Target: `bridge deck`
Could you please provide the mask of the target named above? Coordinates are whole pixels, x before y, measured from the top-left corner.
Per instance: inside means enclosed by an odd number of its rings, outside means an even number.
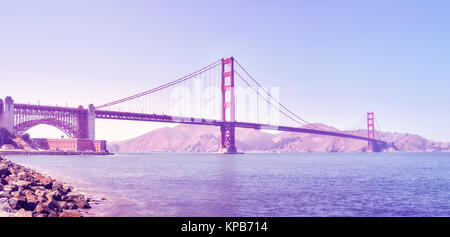
[[[196,125],[219,126],[223,125],[223,121],[199,118],[181,117],[164,115],[150,114],[136,113],[124,112],[110,111],[100,110],[96,110],[96,118],[101,119],[131,120],[136,121],[142,121],[161,122],[168,123],[191,124]],[[298,127],[278,126],[271,125],[265,124],[249,123],[241,122],[235,122],[235,127],[281,131],[304,133],[323,135],[347,138],[368,141],[368,137],[359,136],[340,132],[327,131],[303,128]],[[375,142],[380,143],[386,143],[380,140],[375,140]]]
[[[35,105],[29,104],[14,104],[14,108],[18,109],[31,110],[46,111],[50,111],[55,112],[53,111],[66,112],[83,112],[87,111],[87,110],[81,107],[81,108],[64,107],[56,106]]]

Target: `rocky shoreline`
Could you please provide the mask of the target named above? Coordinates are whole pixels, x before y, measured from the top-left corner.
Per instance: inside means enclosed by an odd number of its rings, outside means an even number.
[[[82,217],[80,209],[87,209],[91,208],[89,202],[93,200],[81,194],[71,194],[73,187],[65,185],[61,181],[53,180],[50,176],[45,176],[23,166],[19,165],[0,157],[0,216],[19,217]]]

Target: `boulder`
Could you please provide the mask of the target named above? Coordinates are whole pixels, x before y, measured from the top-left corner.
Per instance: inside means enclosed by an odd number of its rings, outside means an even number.
[[[76,211],[72,211],[67,210],[63,211],[63,212],[59,214],[59,217],[81,217],[80,213]]]
[[[37,199],[39,203],[44,203],[48,202],[48,199],[44,196],[38,196]]]
[[[12,194],[8,193],[10,192],[4,191],[0,191],[0,197],[9,198],[13,197]]]
[[[77,206],[84,209],[88,209],[91,208],[91,207],[87,201],[83,200],[80,200],[82,201],[77,202]]]
[[[60,186],[62,187],[58,188],[58,191],[63,195],[65,195],[71,192],[72,191],[72,187],[70,186]]]
[[[45,179],[45,176],[42,175],[36,172],[35,171],[32,175],[33,178],[38,180]]]
[[[73,189],[73,187],[71,186],[64,186],[66,193],[70,193]]]
[[[38,197],[33,194],[25,194],[25,195],[27,202],[24,207],[25,209],[30,211],[34,210],[37,204],[39,203],[38,198]]]
[[[67,203],[68,209],[74,210],[72,209],[78,209],[79,208],[77,204],[73,202],[71,203]]]
[[[11,175],[11,173],[7,166],[2,164],[1,166],[0,164],[0,178],[4,178],[10,175]]]
[[[34,214],[30,211],[28,211],[22,208],[23,209],[21,209],[15,213],[15,216],[20,217],[32,217],[33,215]]]
[[[0,212],[2,212],[13,213],[14,211],[12,207],[10,206],[8,202],[2,202],[4,203],[0,203]]]
[[[33,191],[29,189],[26,189],[22,191],[22,192],[25,196],[31,194],[35,193]]]
[[[41,189],[45,189],[43,187],[36,184],[35,183],[37,182],[33,182],[32,186],[29,188],[33,191],[35,191]]]
[[[36,189],[34,192],[35,195],[39,197],[44,197],[46,194],[45,190],[41,189]]]
[[[18,190],[18,187],[17,186],[8,184],[9,185],[4,185],[3,187],[4,191],[9,192],[7,193],[13,192]]]
[[[14,181],[10,184],[15,185],[18,187],[21,187],[25,189],[29,188],[31,183],[31,182],[23,180],[18,180]]]
[[[0,204],[7,202],[8,202],[8,198],[4,197],[0,197]]]
[[[41,182],[43,186],[47,189],[52,189],[53,184],[53,180],[51,178],[47,176],[47,177],[44,178],[40,180],[40,184]]]
[[[18,191],[19,190],[18,186],[15,185],[11,185],[11,191]]]
[[[77,202],[84,199],[84,196],[80,194],[74,195],[76,194],[70,194],[72,195],[67,195],[66,197],[66,201],[73,202]]]
[[[37,215],[41,214],[48,215],[51,213],[54,213],[54,211],[50,209],[47,205],[40,203],[36,206],[36,207],[33,212],[37,214]]]
[[[55,201],[60,201],[62,200],[62,196],[60,192],[57,190],[55,190],[47,194],[46,193],[46,197],[50,200],[51,199],[57,200]]]
[[[35,214],[34,217],[48,217],[48,214],[42,214],[44,213],[40,214]]]
[[[60,201],[58,202],[60,207],[63,209],[69,209],[69,208],[68,204],[64,201]]]
[[[23,196],[19,196],[17,197],[13,197],[9,199],[9,204],[11,207],[12,208],[18,210],[22,208],[26,205],[26,198]]]
[[[56,212],[58,212],[62,211],[62,209],[58,202],[59,201],[49,199],[48,203],[47,201],[47,206],[52,210]]]
[[[14,197],[18,197],[23,195],[21,191],[13,191],[15,192],[11,192],[11,193]]]
[[[63,187],[63,183],[59,181],[54,181],[52,187],[53,190],[59,189]]]
[[[53,212],[49,214],[48,217],[59,217],[57,213],[55,212]]]
[[[6,183],[11,183],[17,180],[18,180],[18,176],[17,178],[14,174],[12,174],[8,176],[3,179],[4,181],[5,179]]]
[[[24,171],[20,171],[17,175],[21,180],[24,180],[28,178],[29,177],[28,173]]]

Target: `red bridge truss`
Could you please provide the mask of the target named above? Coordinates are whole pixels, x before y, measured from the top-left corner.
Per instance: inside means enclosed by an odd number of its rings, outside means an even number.
[[[81,106],[77,108],[23,104],[15,104],[11,97],[6,97],[4,101],[0,99],[0,127],[4,127],[15,134],[21,135],[31,128],[40,124],[45,124],[53,126],[61,130],[70,138],[95,139],[95,119],[108,119],[159,122],[202,125],[220,127],[221,134],[220,151],[226,153],[233,153],[237,151],[235,141],[235,127],[306,133],[340,137],[368,141],[368,151],[376,151],[381,147],[387,146],[386,142],[375,139],[374,113],[367,113],[368,137],[360,136],[344,132],[324,129],[307,122],[280,103],[271,93],[257,82],[233,57],[217,61],[184,77],[147,91],[95,107],[92,104],[86,109]],[[254,121],[240,117],[240,113],[249,112],[239,108],[248,101],[236,100],[236,78],[256,96],[258,102],[257,106],[258,116],[263,117],[268,115],[267,110],[259,113],[261,107],[259,103],[263,102],[265,107],[272,109],[290,122],[294,122],[295,126],[289,126],[262,121],[259,117]],[[196,107],[191,107],[183,113],[171,111],[175,107],[171,102],[171,98],[184,91],[191,95],[188,101],[182,99],[183,104],[182,109],[190,104],[197,103]],[[207,106],[197,99],[198,95],[205,96],[212,85],[219,88],[219,97],[217,101]],[[178,92],[167,95],[166,91],[177,86]],[[176,112],[180,116],[175,116]]]

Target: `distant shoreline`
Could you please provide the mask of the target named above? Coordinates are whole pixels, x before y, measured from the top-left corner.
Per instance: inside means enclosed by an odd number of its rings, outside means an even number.
[[[113,153],[108,152],[104,152],[84,151],[53,151],[45,150],[41,151],[31,150],[0,150],[0,155],[51,155],[113,155]]]

